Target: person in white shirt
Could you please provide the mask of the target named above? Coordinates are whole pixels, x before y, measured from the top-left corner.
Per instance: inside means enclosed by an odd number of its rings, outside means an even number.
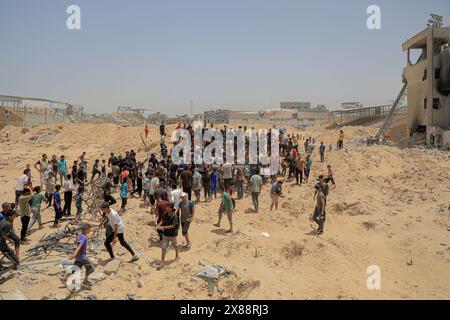
[[[150,180],[150,192],[149,190],[150,196],[151,212],[155,211],[154,210],[154,206],[156,201],[154,194],[155,196],[155,191],[159,188],[160,182],[159,178],[159,174],[155,176]]]
[[[66,216],[70,216],[71,214],[71,207],[73,195],[73,191],[75,190],[75,187],[73,183],[71,174],[67,174],[67,175],[63,184],[64,194],[64,202],[63,215]]]
[[[116,243],[118,239],[123,247],[129,251],[132,256],[132,261],[136,261],[140,258],[139,254],[136,254],[130,246],[124,239],[124,224],[120,216],[117,212],[110,208],[108,202],[104,201],[100,206],[103,216],[100,226],[102,226],[106,220],[113,231],[107,237],[104,243],[112,261],[115,257],[112,248],[112,243]]]
[[[46,179],[46,174],[49,166],[47,156],[48,155],[44,154],[42,155],[42,159],[37,162],[34,166],[37,171],[38,169],[38,171],[40,175],[40,184],[41,188],[44,184],[44,180]]]
[[[28,185],[31,178],[31,171],[30,169],[26,169],[23,171],[23,175],[18,178],[15,190],[15,202],[16,208],[18,205],[18,200],[19,198],[22,194],[25,186]]]
[[[173,203],[175,207],[176,209],[181,201],[181,196],[183,193],[182,189],[175,189],[177,190],[172,190],[169,195],[169,202]]]
[[[228,187],[232,185],[233,179],[233,168],[232,164],[227,162],[227,163],[224,164],[221,169],[223,174],[224,184],[224,188],[227,189],[228,189]]]

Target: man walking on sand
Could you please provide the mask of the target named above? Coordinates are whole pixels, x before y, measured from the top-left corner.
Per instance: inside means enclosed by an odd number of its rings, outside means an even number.
[[[238,199],[242,199],[244,196],[244,185],[243,187],[244,181],[244,177],[245,169],[244,165],[240,164],[237,164],[235,167],[235,183],[237,191],[238,197]]]
[[[16,269],[20,262],[19,260],[20,248],[20,240],[15,231],[13,227],[13,222],[16,217],[17,213],[13,210],[9,210],[5,215],[4,219],[0,221],[0,251],[9,261],[13,263],[13,268]],[[14,243],[15,247],[15,252],[8,246],[8,242]]]
[[[305,163],[305,167],[304,171],[305,175],[305,183],[308,183],[309,178],[312,164],[312,161],[310,156],[309,153],[306,157]]]
[[[231,196],[232,191],[232,187],[231,185],[226,189],[225,189],[222,195],[221,200],[222,200],[220,205],[218,215],[219,213],[217,224],[213,224],[220,229],[220,225],[223,213],[226,213],[229,221],[230,229],[225,232],[228,233],[232,233],[233,231],[233,223],[232,216],[234,208],[233,200]]]
[[[180,177],[180,184],[184,192],[188,194],[188,199],[191,200],[192,192],[193,177],[192,172],[190,166],[189,167],[181,172]]]
[[[252,198],[253,203],[255,210],[256,213],[260,212],[259,211],[259,196],[261,191],[262,185],[262,178],[259,174],[259,169],[256,169],[256,171],[254,175],[250,178],[250,182]]]
[[[281,181],[276,181],[272,186],[271,191],[270,189],[271,204],[270,211],[272,211],[275,206],[275,210],[278,210],[278,204],[279,198],[282,194],[282,186],[283,182]]]
[[[324,141],[322,141],[319,148],[320,158],[320,160],[323,164],[325,160],[324,156],[325,158],[325,150],[326,148],[323,142]]]
[[[179,204],[176,212],[182,227],[182,234],[186,240],[186,249],[191,249],[192,244],[190,240],[188,232],[189,232],[190,225],[194,218],[195,212],[195,206],[193,202],[188,200],[188,196],[185,192],[181,196],[182,201]]]
[[[322,187],[320,183],[315,184],[315,189],[316,193],[315,196],[317,201],[313,216],[313,220],[318,224],[317,234],[319,235],[323,233],[324,224],[325,216],[325,196],[323,192]]]
[[[57,160],[58,172],[58,173],[60,180],[60,185],[63,185],[65,178],[66,180],[67,172],[67,163],[64,155],[61,155],[60,160]]]
[[[170,245],[171,243],[174,248],[176,253],[174,262],[179,259],[179,253],[177,243],[177,237],[179,224],[179,220],[177,215],[174,211],[174,207],[175,207],[173,203],[169,203],[166,208],[167,208],[166,214],[165,214],[160,222],[155,229],[162,232],[163,241],[161,259],[160,263],[157,270],[161,270],[164,266],[165,258]]]
[[[306,165],[305,160],[303,160],[301,155],[299,153],[295,162],[296,168],[295,174],[296,176],[296,183],[300,185],[302,184],[303,180],[303,172]]]
[[[136,254],[130,246],[124,239],[124,224],[119,214],[111,208],[108,202],[103,202],[100,206],[103,216],[100,226],[102,226],[106,220],[113,230],[113,231],[105,240],[104,244],[110,256],[111,260],[115,258],[111,244],[119,241],[122,246],[132,255],[132,261],[136,261],[140,258],[139,254]]]
[[[40,176],[40,186],[44,186],[44,182],[45,174],[48,168],[48,162],[47,155],[45,154],[43,154],[41,160],[40,160],[34,165],[35,169],[39,172]]]
[[[344,135],[344,131],[342,130],[341,129],[339,134],[338,141],[338,149],[343,149]]]

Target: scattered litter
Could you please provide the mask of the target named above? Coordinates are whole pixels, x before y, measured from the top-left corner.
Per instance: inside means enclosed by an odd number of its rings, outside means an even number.
[[[270,234],[266,232],[262,232],[261,235],[264,237],[269,238],[270,236]]]

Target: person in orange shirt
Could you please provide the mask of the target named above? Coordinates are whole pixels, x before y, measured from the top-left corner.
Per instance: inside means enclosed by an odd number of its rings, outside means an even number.
[[[146,123],[144,131],[145,133],[145,138],[147,139],[149,131],[148,126]]]

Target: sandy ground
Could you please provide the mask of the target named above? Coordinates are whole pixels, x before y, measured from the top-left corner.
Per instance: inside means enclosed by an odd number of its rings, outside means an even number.
[[[317,149],[313,155],[312,179],[325,171],[328,162],[334,166],[337,188],[331,190],[328,201],[327,219],[324,234],[316,237],[309,219],[314,207],[312,182],[299,187],[288,181],[284,188],[284,196],[278,211],[269,212],[268,184],[261,195],[261,211],[254,215],[249,195],[239,202],[234,217],[236,233],[225,235],[226,219],[220,230],[212,225],[216,222],[219,200],[198,204],[194,223],[190,232],[193,243],[191,251],[181,251],[181,259],[160,271],[156,270],[155,263],[160,257],[160,248],[151,240],[156,238],[154,219],[147,209],[140,208],[140,199],[130,199],[128,212],[124,215],[126,240],[143,256],[138,262],[129,263],[130,255],[121,246],[115,246],[116,255],[125,261],[117,274],[113,274],[96,283],[91,291],[83,290],[69,297],[75,299],[84,299],[93,294],[99,299],[385,299],[450,299],[450,211],[450,157],[448,152],[420,149],[401,149],[389,146],[373,146],[369,148],[358,140],[376,132],[373,127],[346,127],[345,150],[326,152],[326,163],[319,163]],[[0,187],[1,201],[13,201],[15,181],[27,163],[33,165],[43,153],[60,155],[65,154],[69,164],[83,151],[87,151],[87,160],[106,158],[113,149],[116,153],[131,149],[136,149],[141,160],[144,156],[140,134],[143,127],[122,128],[115,125],[64,124],[35,128],[23,135],[20,128],[7,127],[1,131],[0,172]],[[0,286],[0,296],[18,290],[31,299],[67,297],[68,291],[58,279],[61,268],[46,265],[20,271],[15,277]],[[219,289],[209,298],[206,281],[193,277],[204,263],[221,264],[235,272],[236,276],[229,276],[219,282]],[[326,130],[324,126],[313,126],[306,131],[316,139],[335,145],[337,134],[336,130]],[[381,273],[381,289],[372,291],[367,286],[367,268],[372,265],[380,266]],[[100,245],[98,255],[90,257],[95,261],[97,273],[106,270],[107,251]],[[159,136],[157,127],[150,127],[149,143],[156,150]],[[30,237],[33,244],[44,235],[55,232],[47,226],[44,230],[34,232]],[[43,212],[44,222],[53,219],[53,211],[47,210]],[[169,264],[174,256],[174,251],[170,250],[167,257]],[[58,259],[67,257],[52,254],[47,259]],[[11,132],[9,142],[3,138],[7,130]],[[16,218],[15,229],[20,232],[20,221]],[[29,140],[33,136],[40,136],[39,140]],[[35,182],[39,178],[34,169]],[[180,232],[179,243],[184,241]],[[27,246],[22,246],[23,253]]]

